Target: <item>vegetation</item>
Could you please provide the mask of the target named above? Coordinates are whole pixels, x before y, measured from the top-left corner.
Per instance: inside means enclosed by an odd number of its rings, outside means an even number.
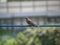
[[[15,37],[5,32],[10,32],[8,30],[4,31],[6,30],[0,29],[0,34],[2,33],[4,34],[2,35],[0,35],[0,40],[0,45],[60,45],[59,41],[60,43],[60,29],[59,31],[60,27],[33,27],[29,28],[31,27],[27,28],[26,30],[21,31],[18,33],[17,34]],[[3,32],[4,32],[5,33],[3,33]],[[12,33],[13,35],[13,32]]]

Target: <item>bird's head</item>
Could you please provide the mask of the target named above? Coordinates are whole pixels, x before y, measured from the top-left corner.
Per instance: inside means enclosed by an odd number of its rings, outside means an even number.
[[[27,17],[25,17],[25,19],[30,19]]]

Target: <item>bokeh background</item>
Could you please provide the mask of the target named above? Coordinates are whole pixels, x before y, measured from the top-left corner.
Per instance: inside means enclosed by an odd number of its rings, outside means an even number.
[[[14,24],[15,25],[23,25],[21,26],[25,25],[29,25],[26,23],[25,17],[27,16],[28,17],[37,25],[52,24],[60,24],[60,0],[0,0],[0,24],[4,24],[5,25],[5,24],[10,25]],[[10,27],[6,26],[7,27],[1,27],[0,25],[0,45],[60,45],[59,41],[60,43],[60,27]]]

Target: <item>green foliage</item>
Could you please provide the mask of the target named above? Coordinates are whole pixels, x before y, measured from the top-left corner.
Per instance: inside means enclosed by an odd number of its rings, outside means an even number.
[[[5,40],[4,45],[17,45],[18,44],[16,40],[14,38],[10,38],[12,39]]]
[[[12,30],[8,30],[0,28],[0,36],[4,35],[8,35],[13,33]]]
[[[35,28],[29,28],[24,31],[17,34],[17,37],[21,43],[21,45],[41,45],[41,40],[39,38],[38,36],[37,38],[38,34],[35,29],[34,31],[34,29]]]
[[[32,28],[28,27],[30,28],[26,28],[26,30],[20,31],[15,37],[13,36],[8,35],[6,32],[10,33],[7,31],[9,30],[6,30],[0,29],[1,31],[0,32],[3,33],[3,32],[7,34],[5,34],[1,36],[0,34],[0,45],[60,45],[59,41],[60,43],[60,27],[30,27]],[[13,34],[13,33],[12,32],[12,34]]]
[[[4,35],[6,34],[2,35],[2,39],[1,37],[0,40],[1,38],[0,45],[41,45],[41,40],[40,40],[38,36],[37,38],[38,33],[36,32],[36,28],[34,31],[34,28],[29,29],[31,28],[27,28],[27,29],[23,31],[18,33],[15,38],[7,34],[8,35]],[[4,33],[2,32],[6,33],[7,31],[8,30],[4,31],[3,28],[1,33]],[[29,30],[30,30],[30,31],[29,32]]]

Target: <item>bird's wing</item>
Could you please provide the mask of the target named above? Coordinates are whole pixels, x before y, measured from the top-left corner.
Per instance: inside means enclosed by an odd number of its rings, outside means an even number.
[[[35,25],[32,21],[32,20],[27,17],[26,20],[27,23],[32,26],[36,26]]]

